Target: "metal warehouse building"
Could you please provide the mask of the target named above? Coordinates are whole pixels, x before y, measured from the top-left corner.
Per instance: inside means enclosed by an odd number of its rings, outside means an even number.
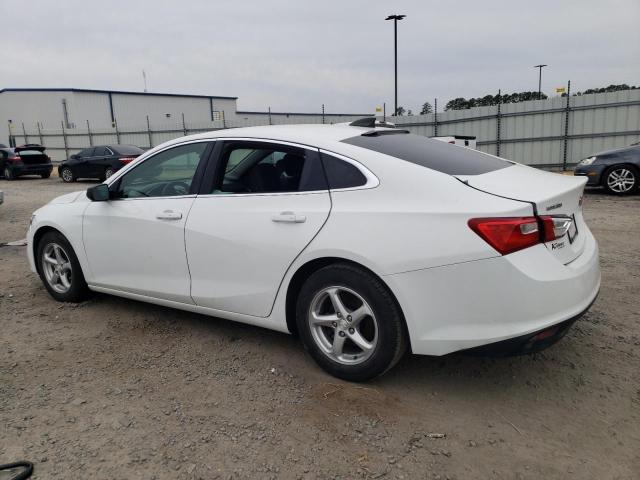
[[[81,132],[85,133],[90,129],[96,132],[107,129],[134,130],[160,130],[186,126],[205,129],[272,123],[313,123],[347,121],[367,114],[334,114],[325,116],[321,113],[238,112],[237,107],[237,97],[175,94],[64,88],[0,88],[0,143],[9,144],[9,136],[24,136],[27,131],[32,135],[41,132],[66,130],[70,136]]]

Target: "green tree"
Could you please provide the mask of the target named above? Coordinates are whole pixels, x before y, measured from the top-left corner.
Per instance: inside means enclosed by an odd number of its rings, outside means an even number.
[[[402,116],[404,115],[406,111],[404,107],[402,106],[398,106],[396,112],[396,116]]]
[[[420,113],[422,115],[433,113],[433,109],[432,105],[428,102],[425,102],[422,106]]]

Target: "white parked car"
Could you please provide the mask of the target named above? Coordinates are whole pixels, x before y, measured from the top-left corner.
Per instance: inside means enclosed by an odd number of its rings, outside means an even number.
[[[55,300],[79,302],[92,290],[298,334],[313,358],[332,375],[361,382],[383,373],[397,362],[408,347],[414,354],[441,355],[463,350],[511,353],[535,351],[556,341],[593,302],[601,285],[597,244],[583,218],[581,204],[586,179],[543,172],[470,149],[460,148],[400,130],[359,125],[306,125],[239,128],[184,137],[152,149],[102,183],[86,191],[61,196],[35,212],[28,233],[28,261]]]

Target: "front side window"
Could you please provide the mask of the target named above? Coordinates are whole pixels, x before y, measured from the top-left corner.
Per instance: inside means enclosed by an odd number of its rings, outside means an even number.
[[[178,146],[161,152],[149,158],[124,175],[118,182],[116,189],[116,197],[123,198],[164,197],[186,195],[190,193],[192,182],[199,164],[207,147],[207,143],[202,142]]]
[[[258,142],[228,142],[222,151],[221,158],[223,175],[219,182],[214,187],[211,193],[218,194],[239,193],[278,193],[327,190],[327,185],[318,152],[306,149],[274,144]]]
[[[89,148],[81,151],[76,155],[79,157],[84,158],[91,157],[93,154],[94,148]]]

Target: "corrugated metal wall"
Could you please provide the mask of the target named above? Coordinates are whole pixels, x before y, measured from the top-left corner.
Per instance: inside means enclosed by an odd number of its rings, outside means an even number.
[[[415,133],[428,136],[469,135],[476,136],[479,150],[498,155],[505,158],[530,165],[553,166],[572,165],[596,152],[611,148],[626,146],[640,140],[640,89],[569,97],[569,107],[567,112],[567,97],[559,97],[543,100],[501,105],[498,115],[498,106],[482,107],[417,116],[390,117],[390,121]],[[568,117],[568,124],[565,156],[565,125]]]

